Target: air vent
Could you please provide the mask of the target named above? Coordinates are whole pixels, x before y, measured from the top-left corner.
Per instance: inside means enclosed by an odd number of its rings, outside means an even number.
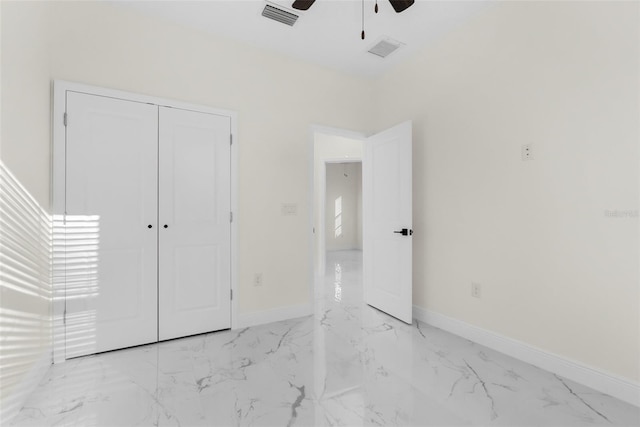
[[[295,14],[279,8],[273,6],[267,3],[262,13],[262,16],[279,22],[293,27],[299,16]]]
[[[381,40],[368,50],[368,52],[378,56],[384,58],[391,54],[399,48],[405,44],[392,39],[386,38]]]

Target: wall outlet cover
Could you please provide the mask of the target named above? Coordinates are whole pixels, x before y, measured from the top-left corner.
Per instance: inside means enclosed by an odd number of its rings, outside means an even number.
[[[263,282],[263,277],[262,273],[257,273],[254,275],[254,279],[253,283],[255,287],[259,287],[262,286]]]
[[[471,293],[472,297],[477,298],[481,298],[481,285],[478,283],[472,283],[471,286]]]

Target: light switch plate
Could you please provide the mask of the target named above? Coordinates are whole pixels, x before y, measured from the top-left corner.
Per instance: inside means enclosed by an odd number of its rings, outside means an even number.
[[[293,216],[297,215],[297,204],[293,203],[283,203],[281,206],[281,212],[283,216]]]

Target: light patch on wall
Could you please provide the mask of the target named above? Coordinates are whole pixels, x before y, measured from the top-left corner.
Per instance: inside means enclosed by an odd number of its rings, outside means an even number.
[[[46,366],[50,363],[52,320],[50,315],[52,303],[64,305],[70,301],[79,301],[86,309],[67,317],[66,327],[58,331],[53,341],[66,341],[66,356],[71,355],[78,347],[89,353],[95,346],[95,311],[91,309],[90,300],[97,296],[98,271],[99,217],[90,215],[72,216],[52,216],[45,211],[1,161],[0,164],[0,296],[0,382],[2,386],[2,422],[7,421],[15,415],[27,396],[34,367]]]
[[[50,343],[51,323],[48,315],[51,301],[50,269],[51,249],[51,221],[50,217],[4,165],[0,161],[0,296],[0,382],[2,386],[2,412],[3,422],[16,413],[26,396],[16,390],[20,390],[26,375],[46,356]]]
[[[66,304],[65,350],[67,357],[94,353],[97,347],[96,338],[96,326],[97,316],[94,304],[99,294],[98,278],[99,258],[99,225],[100,217],[96,215],[67,215],[61,228],[62,232],[55,236],[54,243],[55,255],[54,270],[61,270],[62,275],[55,275],[62,278],[55,286],[62,292],[56,292],[54,299],[61,299],[62,304]]]
[[[342,235],[342,196],[335,199],[334,207],[335,216],[334,225],[335,235],[336,239]]]

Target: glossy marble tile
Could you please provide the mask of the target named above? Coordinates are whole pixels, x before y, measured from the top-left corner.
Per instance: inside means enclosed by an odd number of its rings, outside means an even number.
[[[261,326],[209,334],[71,360],[53,367],[13,422],[17,426],[129,426],[140,425],[171,426],[368,426],[372,425],[435,426],[490,425],[509,426],[543,426],[640,425],[640,409],[553,374],[422,323],[405,324],[362,303],[361,258],[360,252],[339,252],[329,256],[327,276],[318,284],[315,297],[315,315]]]

